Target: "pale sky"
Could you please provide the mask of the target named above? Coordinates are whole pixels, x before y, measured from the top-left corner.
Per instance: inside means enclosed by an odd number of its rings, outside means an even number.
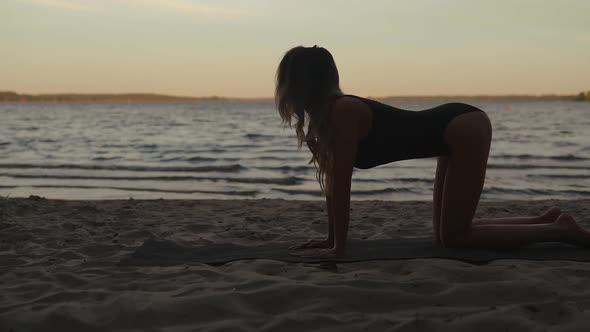
[[[146,92],[195,96],[271,97],[273,93],[275,69],[285,51],[297,45],[326,47],[333,54],[340,72],[342,89],[346,92],[365,96],[455,94],[533,94],[556,93],[573,94],[590,88],[590,1],[586,0],[358,0],[0,0],[0,89],[28,93],[111,93]]]

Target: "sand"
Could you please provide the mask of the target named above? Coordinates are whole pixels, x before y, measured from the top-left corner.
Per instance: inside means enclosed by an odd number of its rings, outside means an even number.
[[[324,237],[327,230],[325,203],[320,201],[256,200],[161,200],[63,201],[30,197],[30,199],[0,199],[0,331],[470,331],[585,331],[590,329],[590,263],[556,261],[497,260],[485,265],[474,265],[457,261],[440,259],[384,260],[323,266],[267,260],[238,261],[219,266],[196,264],[167,267],[118,267],[117,263],[150,237],[170,239],[182,244],[197,246],[215,242],[232,242],[245,245],[261,244],[267,241],[294,241]],[[427,236],[432,234],[431,202],[353,201],[349,238],[374,239]],[[482,202],[475,217],[536,216],[555,204],[590,228],[590,200],[571,201],[524,201]]]

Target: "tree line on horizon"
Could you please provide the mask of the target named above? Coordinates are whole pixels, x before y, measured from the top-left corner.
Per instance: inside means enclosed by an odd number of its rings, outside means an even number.
[[[585,92],[580,92],[575,98],[575,100],[582,101],[590,101],[590,90]]]
[[[203,97],[189,97],[142,93],[118,94],[21,94],[11,91],[0,91],[0,102],[159,102],[174,101],[178,102],[199,101],[224,100],[258,100],[260,99],[221,97],[217,96]],[[532,95],[487,95],[465,96],[402,96],[372,97],[376,99],[391,99],[458,99],[456,98],[483,100],[487,99],[492,100],[496,99],[515,100],[563,100],[590,101],[590,90],[574,95],[542,95],[538,96]]]
[[[0,91],[0,102],[139,102],[179,101],[177,102],[186,101],[220,100],[224,100],[228,98],[215,96],[205,97],[189,97],[142,93],[112,94],[25,94],[21,94],[11,91]]]

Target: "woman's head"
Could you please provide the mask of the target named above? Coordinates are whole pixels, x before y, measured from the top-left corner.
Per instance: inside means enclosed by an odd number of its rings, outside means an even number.
[[[293,119],[296,119],[295,128],[298,139],[298,147],[302,147],[303,141],[307,144],[313,156],[310,162],[315,164],[318,171],[317,176],[321,189],[325,191],[324,174],[330,175],[333,161],[330,151],[330,129],[328,124],[329,100],[334,96],[341,94],[338,71],[332,55],[324,48],[315,46],[311,47],[298,46],[291,49],[283,56],[276,73],[276,79],[275,102],[280,115],[285,125],[293,126]],[[306,114],[309,122],[307,133],[303,130]]]
[[[289,104],[297,104],[304,109],[309,112],[317,105],[325,102],[327,98],[340,91],[339,84],[339,76],[337,68],[333,58],[329,51],[324,48],[315,46],[311,47],[298,46],[291,49],[285,54],[280,63],[277,71],[276,80],[276,88],[275,95],[277,103],[280,109],[281,102]]]

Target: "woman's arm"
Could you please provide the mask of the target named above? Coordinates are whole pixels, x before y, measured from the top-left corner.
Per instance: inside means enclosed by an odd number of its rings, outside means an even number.
[[[334,173],[333,198],[333,221],[334,243],[333,248],[340,254],[344,254],[346,247],[347,234],[350,216],[351,176],[352,178],[352,161],[350,161],[350,151],[344,151],[343,146],[340,152],[341,154],[339,158],[335,158],[336,163]]]
[[[348,101],[344,103],[345,98],[341,98],[334,106],[331,120],[334,142],[332,149],[334,160],[334,165],[332,170],[326,174],[328,177],[326,201],[329,215],[329,232],[328,239],[334,240],[330,248],[317,250],[293,255],[308,258],[321,258],[338,257],[344,255],[346,248],[347,233],[350,215],[350,203],[351,181],[354,161],[356,157],[358,140],[357,130],[359,115],[357,105]]]
[[[358,123],[359,115],[354,103],[346,102],[340,104],[332,119],[334,139],[333,151],[334,161],[332,191],[334,242],[333,247],[338,254],[345,254],[347,235],[350,216],[350,207],[351,181],[354,161],[356,158],[358,139]]]

